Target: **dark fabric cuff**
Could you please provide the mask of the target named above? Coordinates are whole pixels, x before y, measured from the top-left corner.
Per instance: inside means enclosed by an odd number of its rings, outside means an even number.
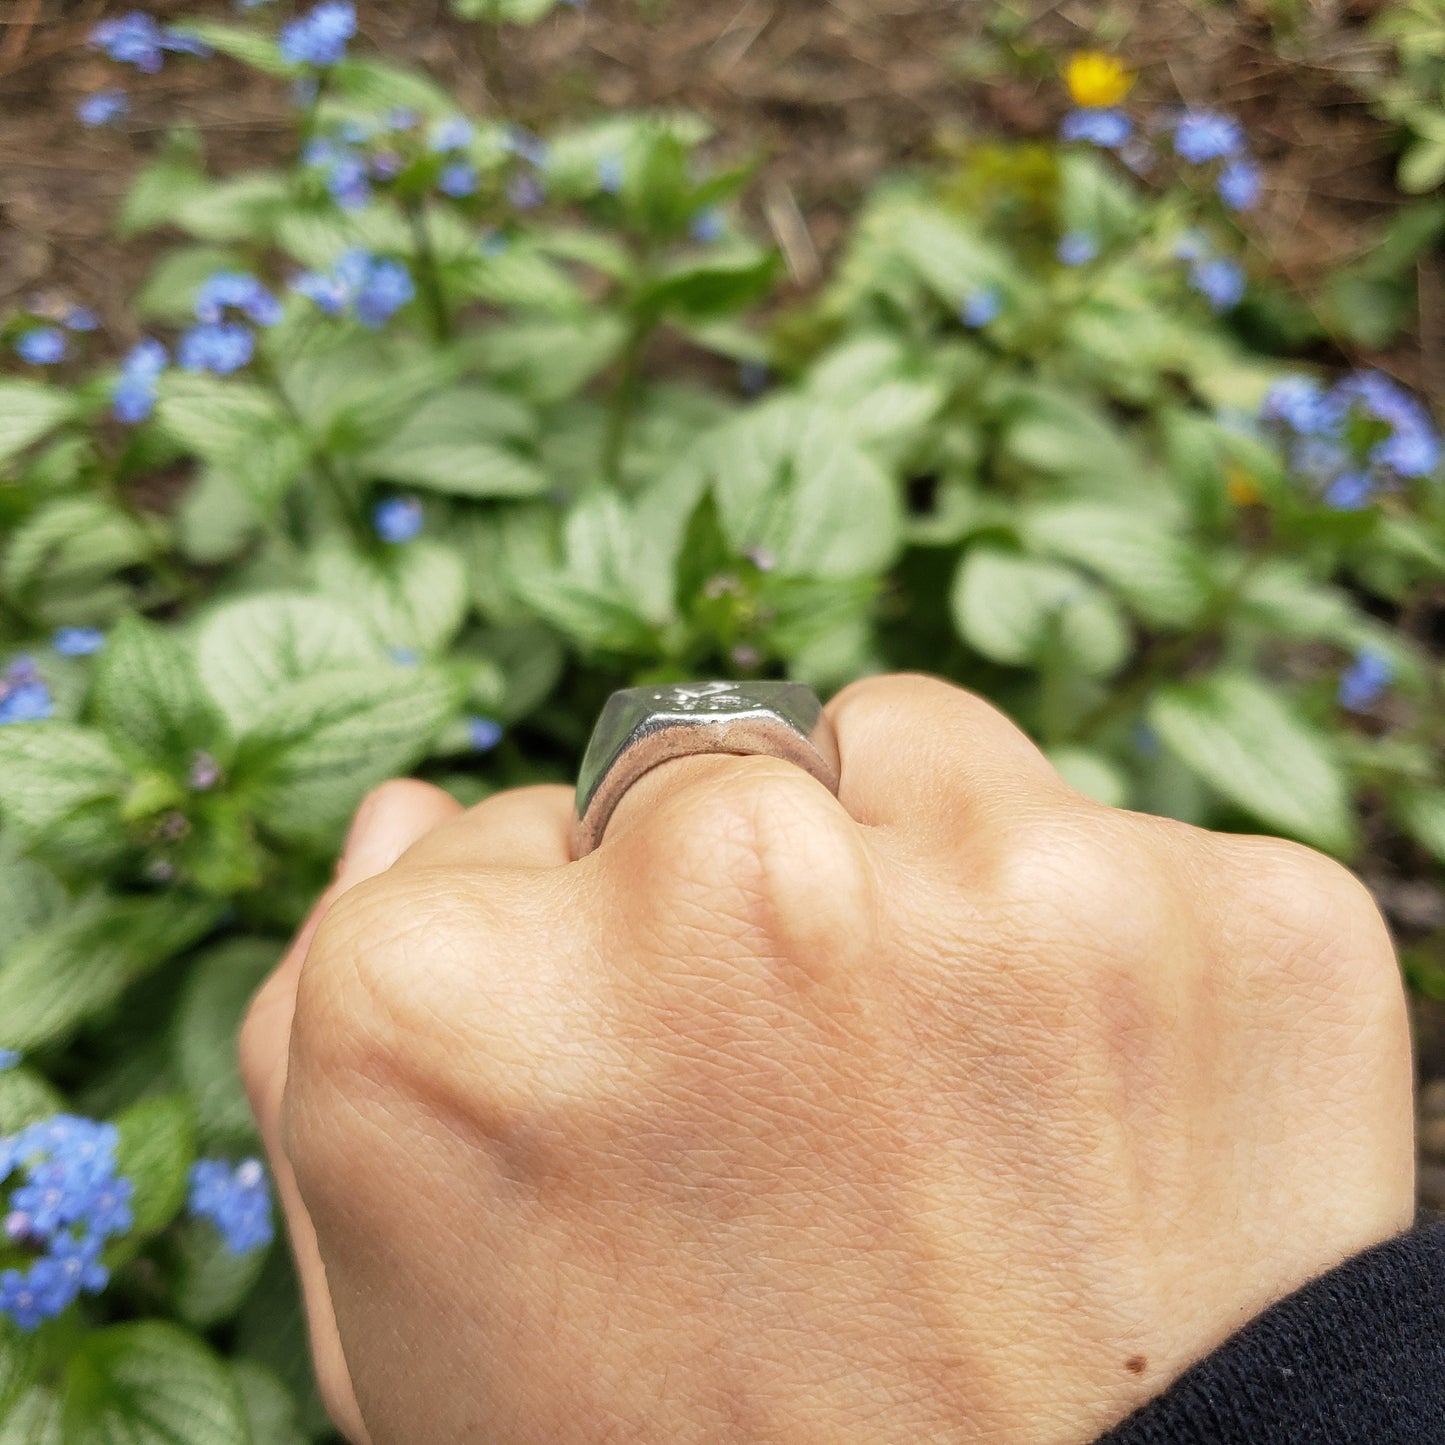
[[[1445,1445],[1445,1223],[1418,1228],[1353,1258],[1271,1307],[1099,1441],[1100,1445]]]

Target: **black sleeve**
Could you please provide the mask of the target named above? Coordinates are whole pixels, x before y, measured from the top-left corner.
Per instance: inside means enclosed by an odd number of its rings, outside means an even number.
[[[1445,1445],[1445,1223],[1415,1229],[1353,1258],[1268,1309],[1103,1438],[1097,1445]]]

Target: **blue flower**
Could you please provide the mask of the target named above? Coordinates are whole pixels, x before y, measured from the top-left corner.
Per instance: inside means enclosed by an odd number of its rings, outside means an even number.
[[[1323,499],[1330,508],[1342,511],[1359,511],[1368,506],[1378,489],[1378,482],[1365,472],[1349,471],[1334,478],[1325,489]]]
[[[14,350],[21,359],[32,365],[53,365],[64,359],[68,344],[65,335],[59,328],[52,326],[41,326],[28,329],[19,334],[14,343]]]
[[[210,324],[223,323],[230,311],[238,312],[254,324],[265,327],[273,326],[282,319],[283,309],[280,302],[251,274],[239,272],[217,272],[207,278],[197,290],[194,303],[194,313],[199,321]]]
[[[504,148],[539,169],[547,167],[550,159],[550,150],[547,144],[542,138],[522,127],[513,125],[509,130],[503,141]]]
[[[721,240],[726,232],[726,218],[719,207],[707,207],[693,216],[689,224],[689,234],[694,242],[705,245],[712,245]]]
[[[1247,158],[1232,160],[1221,172],[1216,181],[1216,191],[1227,207],[1236,211],[1245,211],[1256,207],[1262,193],[1263,177],[1260,167],[1253,161]]]
[[[93,309],[85,306],[72,306],[63,318],[62,323],[69,331],[80,333],[96,332],[100,325],[100,318]]]
[[[769,368],[765,363],[755,360],[745,360],[739,364],[739,384],[745,395],[752,397],[760,395],[770,385],[771,373]]]
[[[1429,476],[1439,465],[1441,454],[1441,439],[1427,411],[1418,399],[1381,371],[1368,370],[1353,373],[1338,384],[1333,394],[1345,411],[1358,407],[1370,417],[1389,428],[1389,435],[1372,448],[1369,459],[1373,464],[1388,468],[1401,477]]]
[[[1314,378],[1303,375],[1291,375],[1282,378],[1271,387],[1261,407],[1261,418],[1267,422],[1280,422],[1298,435],[1320,435],[1334,424],[1333,410],[1328,404],[1324,390]]]
[[[356,33],[356,15],[354,6],[347,0],[323,0],[307,14],[286,24],[280,32],[279,47],[283,58],[293,65],[307,65],[323,68],[337,64],[345,55],[347,43]]]
[[[108,126],[122,118],[129,112],[129,101],[125,92],[117,87],[94,92],[83,99],[76,108],[76,115],[82,124],[91,128]]]
[[[147,419],[153,411],[157,397],[157,381],[170,362],[165,347],[153,339],[147,338],[136,345],[123,361],[120,374],[112,388],[112,408],[115,419],[123,424],[134,425]]]
[[[18,1173],[22,1177],[11,1191],[4,1230],[14,1247],[38,1253],[27,1269],[9,1269],[0,1276],[0,1310],[26,1331],[63,1312],[83,1293],[98,1293],[108,1282],[108,1272],[100,1261],[106,1240],[133,1227],[133,1184],[117,1169],[118,1130],[112,1125],[59,1113],[0,1141],[0,1185]]]
[[[247,1159],[233,1169],[222,1159],[201,1159],[193,1165],[190,1174],[189,1210],[193,1216],[208,1220],[215,1225],[229,1251],[239,1256],[269,1245],[274,1237],[271,1197],[263,1167],[257,1159]]]
[[[1066,266],[1073,267],[1082,266],[1094,260],[1099,255],[1099,244],[1096,238],[1085,232],[1073,231],[1064,235],[1058,244],[1057,251],[1057,259]]]
[[[6,1048],[0,1048],[0,1072],[14,1068],[21,1062],[23,1055],[18,1051]]]
[[[1133,124],[1123,112],[1116,109],[1081,108],[1070,111],[1064,118],[1060,128],[1060,138],[1066,141],[1082,141],[1103,148],[1114,149],[1125,144],[1133,134]]]
[[[187,775],[187,786],[194,791],[210,791],[222,777],[222,770],[213,756],[204,750],[197,750],[192,755]]]
[[[615,195],[620,193],[624,187],[626,176],[626,167],[624,158],[616,153],[602,156],[598,163],[598,183],[604,192]]]
[[[472,195],[478,190],[479,177],[476,169],[469,161],[455,161],[444,167],[438,179],[438,189],[448,196],[459,199]]]
[[[398,106],[389,111],[385,118],[385,126],[390,132],[397,133],[413,130],[420,124],[422,119],[421,113],[415,108]]]
[[[963,324],[972,329],[980,329],[989,325],[1000,316],[1003,309],[1002,298],[996,289],[990,287],[975,291],[964,301],[959,311],[959,317]]]
[[[204,56],[210,54],[209,47],[200,41],[158,24],[153,17],[138,11],[113,20],[103,22],[92,28],[89,41],[117,62],[131,64],[146,73],[155,73],[161,69],[164,52],[169,51]]]
[[[183,334],[178,346],[177,360],[182,369],[192,372],[212,372],[219,375],[231,374],[247,365],[254,355],[255,343],[252,332],[238,322],[201,323]]]
[[[331,273],[306,272],[292,281],[293,289],[312,300],[328,315],[340,315],[350,307],[364,326],[378,329],[398,310],[415,298],[415,285],[405,264],[392,259],[376,257],[359,248],[344,253]]]
[[[92,627],[69,626],[58,629],[52,637],[52,647],[60,656],[77,657],[93,655],[103,648],[106,635],[99,629]]]
[[[460,115],[440,122],[432,132],[429,142],[430,150],[442,154],[466,150],[471,146],[474,134],[472,124]]]
[[[0,675],[0,725],[34,722],[48,719],[53,714],[53,699],[32,658],[22,656],[14,659],[4,673]]]
[[[1237,120],[1221,113],[1207,110],[1191,110],[1184,113],[1177,123],[1174,138],[1174,149],[1181,158],[1193,164],[1202,164],[1213,160],[1234,158],[1245,154],[1246,144],[1243,128]]]
[[[1393,663],[1383,655],[1366,649],[1359,652],[1351,664],[1342,674],[1339,682],[1338,697],[1341,706],[1351,712],[1360,713],[1368,711],[1386,691],[1393,680],[1394,672]]]
[[[416,498],[396,496],[382,500],[373,508],[372,519],[377,536],[387,544],[400,545],[413,541],[421,532],[425,520],[421,503]]]
[[[508,200],[517,210],[533,210],[545,203],[547,195],[546,187],[535,177],[527,174],[520,174],[513,177],[507,187]]]
[[[493,750],[500,742],[504,735],[504,729],[500,723],[490,718],[475,716],[467,719],[468,736],[470,744],[474,751],[484,753]]]
[[[420,657],[416,650],[402,647],[394,647],[389,650],[389,655],[394,663],[399,667],[406,668],[414,668],[420,665]]]
[[[1239,305],[1248,289],[1245,273],[1238,264],[1224,257],[1210,257],[1198,260],[1191,266],[1189,276],[1191,286],[1208,300],[1212,308],[1218,312],[1228,311]]]

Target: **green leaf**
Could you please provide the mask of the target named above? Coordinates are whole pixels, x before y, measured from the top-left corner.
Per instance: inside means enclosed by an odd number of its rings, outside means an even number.
[[[457,703],[451,683],[431,669],[374,668],[327,672],[282,689],[252,730],[251,743],[262,761],[257,766],[256,809],[270,831],[284,838],[332,839],[367,791],[416,764]]]
[[[1147,483],[1145,468],[1130,441],[1101,409],[1062,390],[1041,385],[1016,388],[1002,407],[1007,424],[1002,441],[1006,455],[1027,467],[1076,482],[1105,483],[1112,494],[1128,493],[1134,498]]]
[[[1344,857],[1352,853],[1356,843],[1356,826],[1348,785],[1338,758],[1329,740],[1300,719],[1272,690],[1253,677],[1237,673],[1219,673],[1199,682],[1161,688],[1148,709],[1149,722],[1168,748],[1218,792],[1274,829]]]
[[[772,552],[779,576],[839,579],[877,574],[891,565],[901,544],[902,518],[896,487],[876,462],[851,436],[845,414],[820,404],[788,397],[756,407],[716,430],[684,466],[700,467],[711,482],[725,536],[737,553],[760,547]]]
[[[115,1326],[88,1334],[66,1368],[61,1389],[65,1445],[233,1445],[253,1445],[245,1420],[240,1393],[229,1370],[196,1337],[169,1323],[149,1321]]]
[[[0,964],[0,1046],[23,1051],[69,1038],[80,1026],[112,1005],[132,983],[198,941],[215,923],[223,911],[223,904],[167,894],[124,898],[93,898],[76,906],[64,920],[31,934],[9,948]]]
[[[307,1445],[312,1438],[310,1432],[303,1428],[300,1405],[290,1390],[272,1370],[253,1359],[231,1360],[232,1373],[241,1397],[252,1445]]]
[[[1421,195],[1432,191],[1445,180],[1445,136],[1418,140],[1408,148],[1400,163],[1398,177],[1400,189],[1409,194]]]
[[[1445,788],[1411,790],[1394,798],[1394,811],[1401,825],[1410,836],[1437,859],[1445,863]]]
[[[95,720],[112,741],[154,761],[182,761],[196,748],[213,743],[219,723],[199,683],[192,657],[175,632],[130,616],[114,627],[98,660],[92,692],[92,710]]]
[[[254,937],[230,940],[200,955],[188,972],[170,1030],[171,1052],[175,1068],[194,1106],[200,1138],[208,1148],[236,1144],[251,1147],[255,1141],[254,1125],[239,1071],[237,1040],[242,1019],[252,995],[280,960],[283,944]]]
[[[1108,677],[1123,665],[1131,647],[1129,629],[1118,609],[1100,588],[1069,566],[979,546],[969,549],[956,575],[951,597],[952,614],[960,636],[986,658],[1016,667],[1037,663],[1051,647],[1086,676]]]
[[[1083,501],[1046,504],[1032,508],[1024,515],[1023,536],[1033,549],[1074,562],[1112,584],[1144,620],[1162,626],[1183,627],[1195,620],[1208,600],[1207,578],[1188,543],[1155,518],[1141,511]]]
[[[453,0],[452,9],[460,18],[491,23],[506,23],[522,25],[534,25],[557,7],[558,0]]]
[[[390,649],[402,648],[428,654],[439,652],[454,638],[465,617],[468,592],[465,571],[460,555],[447,545],[422,539],[369,556],[360,555],[338,546],[320,549],[313,564],[319,589],[369,626],[374,636]]]
[[[239,1255],[231,1251],[221,1234],[208,1222],[188,1223],[175,1234],[168,1260],[172,1301],[178,1318],[195,1329],[209,1329],[231,1318],[243,1304],[263,1270],[268,1251],[262,1247]]]
[[[0,730],[0,813],[23,837],[33,840],[87,803],[119,796],[131,779],[125,764],[100,732],[58,722],[12,724]]]
[[[37,1073],[25,1066],[16,1066],[0,1073],[0,1137],[15,1134],[29,1125],[52,1116],[65,1108],[65,1099]]]
[[[680,262],[644,288],[635,302],[638,313],[646,317],[674,317],[690,322],[706,321],[738,312],[766,296],[781,268],[777,253],[760,252],[748,246],[732,254],[717,254]]]
[[[347,57],[329,71],[328,93],[343,105],[345,109],[379,115],[398,109],[412,109],[434,118],[454,114],[457,108],[456,101],[428,77],[415,71],[380,60],[364,57]]]
[[[0,919],[4,919],[6,939],[13,940],[44,925],[59,915],[68,902],[64,888],[51,871],[29,858],[8,855],[7,841],[0,837]]]
[[[326,599],[303,594],[278,592],[253,596],[218,607],[202,624],[196,643],[196,662],[202,683],[237,735],[246,734],[270,709],[277,693],[288,685],[330,670],[380,664],[385,654],[356,614]]]
[[[237,60],[251,68],[273,76],[284,77],[295,73],[296,67],[281,56],[274,33],[219,21],[197,18],[185,18],[173,27],[176,31],[200,40],[217,52]]]
[[[171,1222],[186,1201],[190,1168],[196,1157],[196,1124],[190,1104],[184,1094],[147,1098],[133,1105],[113,1120],[121,1135],[116,1154],[118,1171],[133,1182],[133,1234],[142,1236],[155,1233]]]
[[[234,249],[206,245],[184,246],[163,256],[152,269],[143,288],[133,303],[138,314],[145,318],[182,326],[189,325],[194,319],[194,299],[197,288],[215,272],[244,269],[244,263]]]
[[[77,409],[75,397],[69,392],[49,384],[27,378],[0,378],[0,463],[7,461],[46,435],[58,425],[75,414]]]
[[[495,323],[481,329],[464,343],[484,371],[540,404],[554,404],[576,394],[620,355],[626,339],[626,326],[620,319],[604,312],[577,318],[529,320]]]
[[[14,532],[0,562],[0,584],[15,600],[34,608],[44,603],[53,622],[62,620],[55,609],[69,599],[86,592],[119,570],[137,564],[151,555],[152,547],[144,527],[132,517],[97,497],[76,496],[59,498],[36,509]],[[92,602],[88,621],[94,621],[98,611],[110,611],[124,601],[125,590],[117,588],[106,595],[108,607]]]
[[[188,201],[204,192],[208,184],[202,165],[200,134],[194,127],[181,127],[169,133],[160,156],[137,173],[121,205],[117,223],[117,233],[124,239],[170,224],[180,208]]]

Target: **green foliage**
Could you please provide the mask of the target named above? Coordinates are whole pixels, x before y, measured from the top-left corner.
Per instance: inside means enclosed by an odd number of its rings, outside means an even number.
[[[707,126],[695,116],[621,114],[534,138],[494,117],[457,128],[453,102],[427,78],[357,55],[334,65],[299,114],[295,162],[214,179],[194,130],[160,143],[119,213],[121,234],[163,238],[136,312],[173,349],[215,273],[252,271],[283,303],[264,325],[242,317],[255,353],[228,374],[166,366],[135,416],[117,414],[117,370],[78,362],[0,380],[0,1046],[28,1056],[0,1075],[0,1132],[73,1108],[114,1117],[134,1195],[135,1226],[107,1249],[116,1289],[29,1334],[0,1317],[0,1445],[109,1440],[292,1445],[323,1431],[307,1380],[294,1281],[281,1251],[236,1257],[183,1207],[196,1153],[235,1159],[258,1148],[234,1054],[243,1009],[324,881],[348,817],[371,785],[413,769],[471,801],[499,787],[572,778],[596,708],[614,686],[700,676],[797,678],[830,690],[869,672],[919,667],[973,687],[1011,711],[1074,786],[1107,804],[1163,811],[1204,826],[1279,831],[1351,860],[1368,844],[1422,868],[1445,858],[1445,672],[1401,621],[1425,616],[1445,574],[1445,489],[1428,467],[1339,506],[1260,405],[1287,365],[1197,295],[1180,251],[1237,252],[1233,223],[1196,186],[1140,183],[1098,151],[1046,143],[971,142],[928,171],[884,179],[867,200],[821,293],[785,302],[777,257],[739,220],[752,163],[718,168]],[[1321,305],[1330,331],[1378,346],[1409,320],[1411,270],[1445,225],[1438,203],[1398,215],[1373,255],[1333,280]],[[190,22],[218,55],[289,84],[304,77],[261,23]],[[1433,67],[1437,0],[1414,0],[1389,12],[1410,66]],[[337,283],[360,252],[409,282],[374,316]],[[534,24],[552,0],[456,0],[457,11],[486,24]],[[367,160],[365,193],[336,199],[336,155]],[[1410,978],[1434,989],[1445,968],[1428,942],[1410,955]],[[1057,246],[1071,232],[1092,238],[1098,257],[1068,266]],[[1348,445],[1367,453],[1390,427],[1360,415]],[[54,645],[70,625],[103,630],[100,650]],[[1364,688],[1349,675],[1361,656],[1388,675]]]

